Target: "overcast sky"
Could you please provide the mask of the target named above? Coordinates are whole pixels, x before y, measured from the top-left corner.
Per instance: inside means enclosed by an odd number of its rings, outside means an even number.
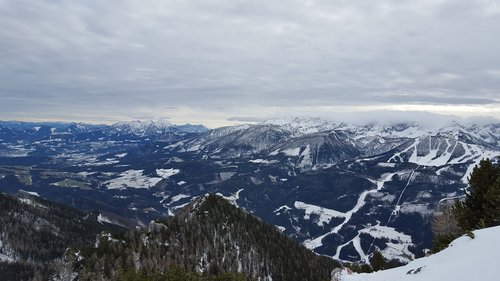
[[[213,127],[240,121],[251,121],[282,115],[322,115],[380,110],[425,111],[463,116],[479,115],[500,117],[500,1],[496,0],[270,0],[175,0],[80,0],[0,0],[0,119],[89,121],[101,123],[144,118],[169,118],[173,123],[195,122]]]

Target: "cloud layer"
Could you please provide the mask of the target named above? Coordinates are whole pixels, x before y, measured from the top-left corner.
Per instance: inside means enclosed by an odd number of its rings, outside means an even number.
[[[216,125],[231,121],[231,116],[256,120],[264,116],[302,111],[354,111],[380,109],[402,110],[419,108],[435,112],[471,115],[466,112],[500,117],[500,3],[488,0],[375,0],[371,1],[267,0],[244,1],[238,0],[150,0],[70,1],[0,0],[0,119],[75,119],[108,122],[136,116],[169,117],[174,121],[197,121]]]

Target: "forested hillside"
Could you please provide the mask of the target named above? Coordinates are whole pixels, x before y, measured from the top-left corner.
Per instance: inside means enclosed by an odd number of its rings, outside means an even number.
[[[0,193],[0,272],[1,280],[26,280],[34,277],[39,278],[46,278],[55,271],[53,262],[57,259],[62,257],[68,247],[80,247],[93,244],[97,234],[103,231],[116,233],[125,231],[122,227],[103,222],[99,222],[95,213],[86,213],[30,195],[24,194],[13,196]]]
[[[318,256],[309,250],[283,235],[274,227],[263,222],[254,216],[232,205],[222,198],[214,195],[207,195],[185,208],[175,217],[159,220],[150,224],[147,228],[132,230],[121,236],[101,235],[97,248],[89,248],[81,253],[85,256],[83,268],[80,272],[80,280],[119,280],[131,275],[139,278],[130,280],[154,280],[158,273],[170,272],[174,269],[195,273],[191,278],[199,278],[239,272],[248,280],[329,280],[331,270],[339,265],[329,258]],[[182,280],[180,279],[164,279],[168,280]]]

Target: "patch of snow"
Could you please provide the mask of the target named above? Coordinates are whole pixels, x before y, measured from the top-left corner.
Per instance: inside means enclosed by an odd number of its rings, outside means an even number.
[[[23,190],[19,190],[20,192],[28,194],[33,196],[40,197],[40,195],[36,192]]]
[[[148,177],[143,174],[143,170],[127,170],[127,171],[120,173],[118,177],[104,182],[104,185],[108,187],[108,189],[116,189],[137,188],[149,188],[155,186],[158,182],[162,180],[162,178],[154,177]]]
[[[25,198],[20,198],[18,199],[21,203],[35,207],[42,208],[47,208],[47,207],[39,203],[32,200],[33,199]]]
[[[500,245],[497,238],[500,237],[500,226],[473,231],[476,238],[472,239],[466,236],[462,236],[451,243],[449,247],[442,251],[427,257],[414,260],[404,266],[372,273],[348,274],[346,270],[339,274],[338,279],[342,281],[437,281],[445,280],[464,281],[474,280],[489,281],[497,281],[499,272],[496,264],[500,257]]]
[[[195,145],[190,147],[185,151],[190,152],[195,152],[200,150],[201,146],[202,145]]]
[[[300,155],[301,157],[299,165],[299,167],[305,167],[310,166],[314,163],[313,162],[311,154],[311,150],[310,145],[307,145]]]
[[[175,210],[182,208],[188,205],[190,202],[188,202],[174,207],[172,208]]]
[[[102,224],[105,223],[114,224],[110,219],[104,216],[100,213],[99,214],[97,218],[97,221]]]
[[[291,208],[286,205],[284,205],[274,210],[273,212],[279,215],[282,212],[291,210],[293,208]]]
[[[167,169],[156,169],[156,174],[162,178],[165,179],[167,179],[181,172],[180,171],[179,169],[178,169],[171,168]]]
[[[182,199],[186,198],[190,198],[191,196],[187,194],[180,194],[173,196],[171,199],[170,203],[167,205],[170,205]]]
[[[382,226],[378,223],[377,225],[366,228],[359,231],[359,232],[368,234],[373,237],[376,238],[386,238],[390,240],[396,240],[401,242],[410,243],[412,242],[412,239],[410,235],[408,235],[401,233],[397,231],[392,227]]]
[[[323,226],[329,223],[334,218],[345,218],[346,214],[338,211],[306,203],[299,201],[295,201],[294,206],[295,208],[304,210],[305,212],[304,219],[309,220],[312,213],[313,214],[319,216],[318,220],[315,223],[319,226]]]
[[[91,172],[81,171],[83,172],[78,172],[77,175],[79,175],[83,177],[88,177],[88,176],[96,174],[98,172]]]
[[[389,163],[381,162],[377,164],[377,166],[382,167],[387,167],[394,168],[396,165],[396,163]]]
[[[177,185],[181,186],[186,184],[186,182],[184,181],[180,181],[176,183],[178,184]]]
[[[111,165],[119,163],[119,161],[117,160],[111,159],[107,159],[104,161],[92,163],[86,163],[81,166],[100,166]]]
[[[280,150],[279,152],[279,149],[273,151],[268,155],[273,156],[275,156],[279,154]]]
[[[295,148],[292,148],[281,151],[287,156],[299,156],[300,154],[300,152],[301,148],[299,147]]]
[[[229,196],[224,196],[224,195],[220,193],[216,193],[216,195],[220,196],[227,200],[228,201],[232,204],[238,207],[237,200],[240,198],[239,195],[244,189],[239,189],[238,191],[234,193]]]
[[[277,184],[278,176],[275,176],[269,175],[269,180],[270,178],[271,182],[275,184],[276,182]]]
[[[13,262],[16,260],[4,254],[0,253],[0,262]]]
[[[221,181],[225,181],[228,180],[233,177],[236,173],[234,172],[221,172],[220,174],[219,172],[219,177]]]
[[[276,160],[272,160],[260,159],[253,159],[249,160],[250,163],[263,164],[270,164],[277,163],[280,161]]]
[[[404,214],[411,213],[418,213],[424,216],[432,215],[433,214],[433,210],[429,208],[428,204],[422,203],[424,204],[417,204],[405,203],[401,205],[400,210],[401,213],[406,213]]]

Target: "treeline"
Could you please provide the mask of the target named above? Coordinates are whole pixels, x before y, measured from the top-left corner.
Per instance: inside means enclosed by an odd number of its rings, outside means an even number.
[[[330,258],[318,256],[298,243],[284,236],[274,227],[263,222],[254,216],[232,205],[225,200],[215,195],[209,195],[189,206],[175,217],[163,219],[151,224],[147,228],[132,230],[120,236],[101,235],[98,247],[82,250],[81,254],[85,257],[83,267],[79,272],[79,279],[84,280],[121,280],[127,276],[131,276],[128,280],[172,280],[162,278],[174,268],[183,272],[192,272],[195,280],[239,280],[244,276],[244,280],[266,280],[265,278],[290,281],[299,280],[329,280],[331,271],[339,265]],[[145,279],[133,279],[139,276],[133,274],[142,274]],[[159,279],[146,279],[157,275]],[[234,279],[209,279],[221,277]],[[231,275],[238,272],[242,275]]]

